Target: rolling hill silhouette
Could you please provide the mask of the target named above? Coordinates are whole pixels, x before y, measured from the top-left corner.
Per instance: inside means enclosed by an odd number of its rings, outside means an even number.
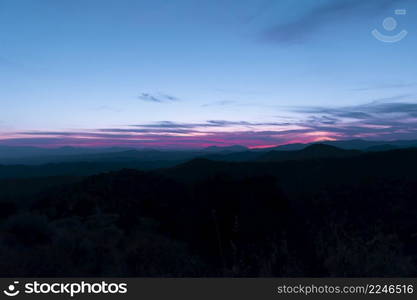
[[[249,148],[239,145],[234,145],[232,146],[228,146],[224,147],[214,146],[207,147],[201,150],[204,152],[241,152],[249,150],[247,149]]]
[[[328,158],[338,158],[355,156],[361,154],[362,152],[358,150],[346,150],[338,148],[334,146],[323,144],[313,144],[301,150],[289,151],[271,151],[259,157],[259,161],[274,161],[297,160],[315,159]]]
[[[417,141],[413,140],[407,141],[376,141],[354,140],[344,140],[342,141],[328,141],[305,144],[298,143],[283,145],[276,147],[257,149],[249,149],[245,147],[237,145],[228,147],[223,147],[213,146],[202,149],[190,150],[166,150],[144,149],[134,149],[113,147],[109,148],[89,148],[71,147],[51,148],[51,149],[32,147],[18,147],[4,146],[0,145],[0,165],[14,165],[18,164],[33,165],[52,163],[77,162],[126,162],[130,161],[141,162],[149,169],[172,166],[198,157],[205,157],[213,160],[234,161],[249,161],[258,159],[264,153],[271,151],[287,152],[299,151],[313,145],[327,145],[346,150],[379,151],[417,147]],[[289,154],[288,157],[297,155]],[[335,155],[330,153],[327,149],[329,155]],[[283,153],[281,157],[286,157]],[[318,152],[327,150],[323,149]]]
[[[320,277],[343,276],[354,277],[397,276],[416,276],[415,263],[417,259],[416,220],[417,210],[417,148],[375,152],[348,151],[325,145],[315,145],[293,153],[289,160],[260,160],[241,162],[215,161],[199,157],[173,167],[144,172],[130,169],[107,172],[89,169],[100,174],[85,173],[82,177],[52,177],[0,180],[0,262],[4,274],[11,276],[27,275],[58,276],[114,276],[118,275],[152,277],[260,277]],[[73,172],[79,172],[80,165],[73,164]]]
[[[302,161],[330,159],[338,159],[362,156],[369,152],[370,153],[385,155],[391,151],[381,151],[387,147],[380,147],[378,151],[343,150],[333,146],[322,144],[313,144],[301,150],[289,151],[263,151],[223,152],[210,153],[198,151],[162,151],[150,150],[142,151],[132,150],[119,152],[105,153],[97,153],[85,155],[76,155],[60,157],[56,159],[63,162],[29,165],[0,165],[0,179],[13,178],[24,178],[54,176],[89,176],[103,172],[116,171],[124,168],[128,168],[142,170],[151,170],[168,168],[183,164],[188,165],[200,161],[237,162],[269,162]],[[414,148],[408,148],[412,153]],[[264,168],[270,168],[267,166],[261,166]],[[404,150],[408,149],[398,149],[398,151]],[[206,159],[204,160],[199,160],[197,158]],[[203,173],[205,168],[202,166]]]

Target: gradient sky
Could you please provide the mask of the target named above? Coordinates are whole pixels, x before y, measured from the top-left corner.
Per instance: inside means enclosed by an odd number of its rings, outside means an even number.
[[[186,0],[0,0],[0,145],[29,145],[49,147],[64,146],[97,146],[170,147],[191,148],[213,145],[224,146],[238,144],[255,147],[330,139],[364,138],[378,140],[417,139],[417,0]],[[409,34],[396,44],[378,41],[371,33],[374,28],[391,37],[406,29]],[[387,16],[398,20],[398,27],[389,32],[381,24]],[[395,15],[395,9],[407,9],[407,15]]]

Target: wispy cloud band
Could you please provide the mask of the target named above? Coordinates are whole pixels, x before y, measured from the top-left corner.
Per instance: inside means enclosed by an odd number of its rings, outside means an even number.
[[[134,124],[118,128],[104,128],[93,130],[59,131],[23,131],[0,137],[0,145],[42,146],[46,147],[67,146],[118,146],[160,148],[198,148],[212,145],[225,146],[239,144],[251,147],[258,147],[284,144],[295,142],[308,142],[322,140],[361,138],[385,140],[402,139],[417,139],[417,103],[409,102],[391,102],[377,101],[362,105],[330,108],[326,107],[301,107],[293,108],[293,112],[299,115],[298,121],[270,122],[257,122],[218,120],[209,120],[204,122],[190,123],[181,123],[169,121],[163,121],[154,123]]]
[[[159,93],[158,94],[144,93],[140,93],[140,96],[139,94],[138,99],[146,102],[163,103],[179,101],[179,98],[176,97],[171,95]]]

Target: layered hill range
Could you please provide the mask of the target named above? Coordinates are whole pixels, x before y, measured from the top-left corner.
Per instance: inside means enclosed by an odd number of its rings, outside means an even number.
[[[275,147],[258,149],[250,149],[246,147],[238,145],[225,147],[213,146],[202,149],[194,150],[186,150],[178,149],[166,150],[144,149],[125,148],[121,147],[99,148],[66,147],[54,148],[24,147],[0,146],[0,164],[6,165],[15,164],[41,164],[59,162],[72,162],[87,161],[91,162],[104,161],[129,161],[133,160],[150,162],[151,161],[174,161],[179,162],[202,156],[207,158],[236,161],[241,161],[282,157],[283,159],[302,158],[303,156],[338,155],[342,153],[336,154],[337,148],[341,150],[382,151],[417,147],[417,140],[383,141],[349,140],[341,141],[325,141],[321,142],[304,144],[300,143],[288,144]],[[288,151],[301,151],[292,153]]]
[[[118,170],[126,168],[142,170],[151,170],[174,167],[192,161],[202,159],[212,161],[235,162],[278,162],[345,158],[361,156],[377,152],[396,152],[402,149],[417,149],[417,140],[401,141],[381,141],[347,140],[345,141],[330,141],[306,144],[291,144],[261,149],[251,149],[241,146],[220,147],[214,146],[198,150],[161,150],[117,148],[79,148],[67,147],[50,149],[31,147],[14,147],[0,146],[0,178],[25,178],[55,176],[87,176],[99,173]]]
[[[37,156],[29,154],[32,149],[17,149],[27,156],[2,158],[8,165],[0,165],[0,263],[4,276],[13,277],[41,276],[46,277],[115,277],[120,276],[145,277],[373,277],[416,277],[417,251],[417,148],[414,142],[380,143],[361,141],[345,141],[328,143],[296,144],[261,150],[250,150],[240,146],[225,148],[212,147],[196,151],[168,151],[121,149],[36,149]]]

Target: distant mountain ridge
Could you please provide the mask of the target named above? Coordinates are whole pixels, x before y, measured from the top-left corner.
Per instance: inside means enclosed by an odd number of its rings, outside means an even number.
[[[389,146],[393,149],[400,149],[404,148],[417,147],[417,140],[408,140],[386,141],[373,141],[358,139],[351,140],[347,140],[327,141],[322,141],[304,144],[300,143],[283,145],[267,149],[272,150],[300,150],[310,145],[319,144],[324,144],[337,147],[342,149],[351,150],[359,150],[368,151],[376,148],[383,145],[385,149],[383,151],[387,149],[387,146]]]
[[[236,152],[247,151],[249,150],[247,147],[239,145],[233,145],[231,146],[222,147],[216,146],[210,146],[206,148],[202,149],[202,151],[207,152]]]
[[[201,157],[213,160],[228,161],[254,161],[263,157],[272,157],[284,159],[295,159],[295,157],[312,156],[338,156],[335,149],[330,148],[308,148],[313,145],[326,145],[338,148],[342,150],[352,150],[369,151],[374,152],[417,147],[417,140],[385,141],[370,141],[358,139],[354,140],[326,141],[304,144],[298,143],[283,145],[275,147],[258,149],[249,149],[243,146],[237,145],[223,147],[217,146],[212,146],[205,148],[188,150],[140,149],[116,147],[104,148],[90,148],[72,147],[50,148],[0,146],[0,164],[8,165],[17,164],[39,164],[73,162],[126,162],[130,161],[141,162],[146,162],[149,167],[152,162],[158,162],[157,165],[161,166],[160,162],[181,163],[194,158]],[[287,154],[284,152],[289,152],[300,151],[307,148],[310,149],[306,152]],[[314,149],[321,153],[314,153]],[[348,154],[346,153],[342,154],[340,151],[341,156]],[[266,153],[273,151],[270,155]]]
[[[0,159],[11,158],[9,159],[18,158],[38,157],[49,156],[56,156],[77,155],[99,153],[105,153],[118,152],[122,151],[131,150],[131,148],[115,147],[94,148],[82,147],[75,147],[67,146],[56,148],[49,148],[18,146],[8,146],[0,145]]]
[[[345,161],[358,158],[365,161],[379,157],[400,157],[406,154],[417,157],[417,148],[399,149],[384,151],[373,151],[347,150],[324,144],[312,144],[301,150],[289,151],[268,151],[264,152],[252,151],[247,151],[231,153],[189,152],[168,152],[152,150],[148,151],[139,151],[133,150],[111,153],[74,156],[70,160],[44,164],[20,165],[9,164],[5,165],[0,164],[0,179],[16,178],[29,178],[53,176],[85,176],[128,168],[146,171],[189,166],[193,169],[211,169],[219,164],[224,166],[240,164],[247,164],[262,165],[267,168],[277,163],[309,164],[317,162],[330,163],[335,159]]]
[[[314,146],[305,152],[316,153],[325,149],[331,150],[329,152],[335,154],[334,158],[328,157],[317,159],[308,159],[300,155],[294,159],[282,159],[282,157],[267,157],[261,160],[236,162],[226,161],[213,161],[208,159],[198,158],[170,168],[160,170],[161,173],[180,179],[197,181],[202,178],[215,176],[217,174],[232,174],[237,177],[244,178],[249,174],[256,176],[264,174],[277,176],[284,184],[293,181],[288,179],[302,177],[311,180],[306,182],[302,181],[291,187],[296,191],[300,188],[300,184],[307,185],[315,187],[321,180],[321,175],[326,177],[329,181],[344,182],[347,177],[355,180],[360,177],[365,180],[369,176],[381,175],[393,179],[397,178],[412,177],[417,179],[415,169],[417,165],[417,148],[400,149],[387,151],[369,152],[353,150],[334,149]],[[346,157],[337,157],[340,153]]]
[[[261,161],[274,161],[297,160],[313,159],[328,158],[338,158],[355,156],[359,155],[364,152],[357,150],[347,150],[343,149],[333,146],[325,144],[312,144],[300,150],[288,151],[270,151],[263,155],[258,159]]]

